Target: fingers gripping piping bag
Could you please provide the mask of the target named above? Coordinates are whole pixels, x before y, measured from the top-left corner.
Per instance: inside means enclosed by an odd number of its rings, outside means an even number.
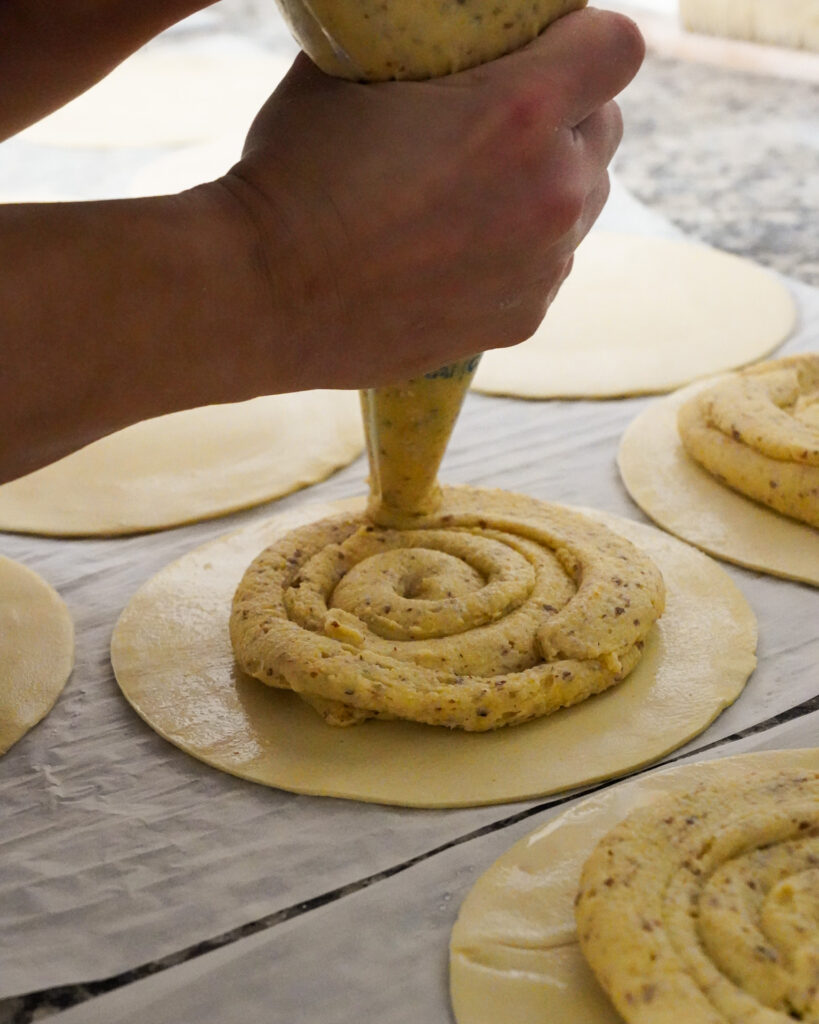
[[[314,62],[327,74],[355,80],[423,79],[437,77],[481,64],[526,45],[558,17],[586,5],[586,0],[276,0],[295,37]]]
[[[555,19],[586,4],[584,0],[314,0],[276,0],[298,41],[314,62],[328,74],[354,80],[422,79],[441,76],[489,61],[529,43]],[[381,526],[394,526],[435,511],[440,503],[437,472],[457,416],[480,357],[474,356],[402,384],[361,392],[371,474],[370,516]]]

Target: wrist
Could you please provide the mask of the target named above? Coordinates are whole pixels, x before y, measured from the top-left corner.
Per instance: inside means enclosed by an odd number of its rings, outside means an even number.
[[[264,226],[250,197],[221,179],[166,198],[173,216],[181,217],[181,231],[184,236],[184,258],[201,297],[200,313],[209,350],[206,358],[239,399],[269,393],[298,390],[315,386],[305,354],[305,308],[292,284],[291,269],[295,246],[289,240],[284,226]]]

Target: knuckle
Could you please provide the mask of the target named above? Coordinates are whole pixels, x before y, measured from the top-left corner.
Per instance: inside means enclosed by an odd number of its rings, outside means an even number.
[[[562,182],[558,185],[544,191],[538,212],[543,229],[548,228],[552,237],[562,237],[569,233],[583,214],[587,198],[585,192],[577,183]]]
[[[572,253],[565,262],[562,269],[556,286],[555,293],[570,275],[574,266],[574,253]],[[548,301],[547,303],[547,309],[548,307]]]
[[[538,153],[542,147],[542,140],[549,130],[549,107],[543,89],[534,82],[518,83],[498,99],[498,113],[497,134],[501,137],[497,140],[511,158],[530,158],[533,152]]]
[[[607,202],[611,192],[611,178],[606,170],[601,178],[597,187],[598,204],[601,210],[605,203]]]
[[[548,307],[548,301],[539,295],[537,297],[521,304],[509,318],[508,331],[508,339],[503,346],[506,347],[518,344],[532,337],[543,321]]]
[[[515,136],[526,135],[540,128],[543,115],[543,98],[541,92],[529,86],[521,86],[513,91],[506,99],[504,114],[506,129]]]

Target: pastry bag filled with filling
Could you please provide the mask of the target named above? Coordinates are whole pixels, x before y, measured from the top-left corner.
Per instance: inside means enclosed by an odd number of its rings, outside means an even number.
[[[276,0],[295,37],[314,62],[327,74],[354,80],[426,79],[464,70],[509,53],[531,41],[554,20],[587,4],[582,0],[443,0]],[[371,471],[371,514],[381,525],[398,525],[409,518],[434,512],[441,502],[436,479],[443,453],[480,357],[473,357],[392,387],[361,392]]]
[[[621,681],[640,659],[646,637],[664,605],[663,579],[648,557],[611,531],[571,511],[500,492],[439,488],[436,474],[479,357],[470,358],[409,381],[361,393],[371,472],[371,492],[367,515],[325,520],[294,531],[262,553],[249,567],[236,593],[230,622],[232,645],[241,669],[269,685],[293,689],[335,726],[380,716],[477,731],[518,724],[579,702]],[[554,19],[583,2],[405,0],[391,3],[287,2],[281,4],[302,44],[324,70],[356,79],[423,78],[455,71],[496,57],[531,40]]]
[[[295,37],[312,60],[327,74],[357,80],[423,79],[437,77],[481,64],[526,45],[558,17],[585,6],[585,0],[401,0],[276,0]]]

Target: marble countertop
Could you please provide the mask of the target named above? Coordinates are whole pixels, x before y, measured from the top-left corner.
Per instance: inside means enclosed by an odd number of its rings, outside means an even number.
[[[816,286],[819,281],[819,85],[658,58],[650,53],[640,73],[621,99],[626,131],[615,165],[623,182],[641,201],[660,212],[688,234],[723,249],[746,257]]]
[[[627,129],[616,167],[619,178],[641,201],[692,236],[774,268],[809,284],[819,285],[819,255],[816,226],[819,221],[819,181],[818,174],[819,120],[810,113],[819,109],[819,86],[651,57],[622,100]],[[266,933],[322,904],[322,896],[266,916],[158,961],[104,980],[41,991],[0,1002],[0,1024],[28,1024],[51,1016],[79,1002],[93,1007],[104,994],[179,963],[192,962],[213,948],[226,948],[250,935]],[[259,3],[232,1],[225,16],[213,10],[177,33],[181,36],[246,25],[260,44],[277,45],[282,30],[260,15]],[[480,398],[466,417],[477,426],[475,409],[500,409],[502,401]],[[36,147],[13,149],[8,168],[36,155]],[[780,722],[812,710],[804,706],[780,717]],[[599,403],[594,408],[602,415],[617,403]],[[368,889],[380,879],[373,875],[358,887]],[[529,418],[538,414],[533,404],[527,402]],[[344,484],[331,485],[341,494]]]

